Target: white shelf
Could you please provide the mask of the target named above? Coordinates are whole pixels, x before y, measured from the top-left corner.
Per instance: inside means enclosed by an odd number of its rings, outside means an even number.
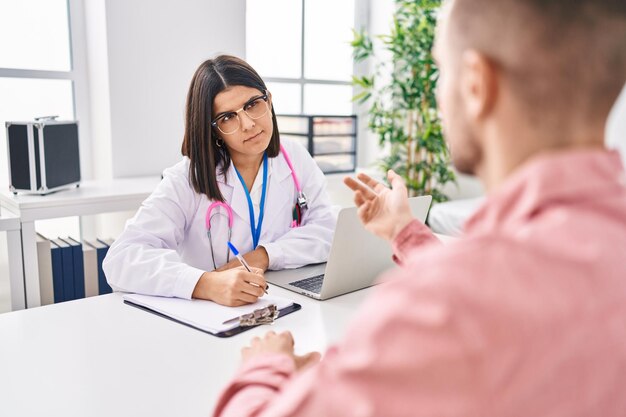
[[[14,249],[9,256],[9,264],[17,271],[17,264],[23,272],[23,287],[22,292],[26,295],[20,295],[18,287],[14,292],[12,287],[12,310],[28,307],[40,306],[40,297],[36,240],[34,221],[62,217],[91,215],[114,212],[137,210],[161,180],[159,176],[145,177],[127,178],[104,181],[83,181],[79,187],[63,190],[45,196],[20,194],[16,195],[8,191],[0,192],[0,203],[2,210],[3,224],[13,227],[17,224],[16,234],[21,237],[20,254]],[[16,278],[11,278],[12,284],[17,282],[21,274],[15,273]]]
[[[0,211],[0,231],[20,231],[20,217],[11,212],[7,211]]]
[[[9,280],[11,299],[11,310],[19,310],[25,308],[25,297],[24,276],[22,256],[21,225],[19,216],[5,210],[0,211],[0,231],[6,232],[7,246],[8,252]]]
[[[104,181],[84,181],[80,187],[60,191],[47,195],[15,195],[8,191],[0,192],[0,202],[3,207],[20,216],[22,222],[61,217],[86,215],[128,210],[138,207],[141,203],[152,192],[161,179],[157,177],[140,177],[136,178],[127,178]]]

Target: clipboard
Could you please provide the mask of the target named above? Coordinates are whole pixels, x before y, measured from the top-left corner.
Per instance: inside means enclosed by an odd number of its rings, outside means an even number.
[[[124,303],[128,305],[211,335],[221,338],[231,337],[263,324],[258,324],[243,326],[238,324],[240,317],[266,308],[273,302],[264,300],[255,304],[239,307],[225,307],[209,301],[199,300],[187,300],[139,295],[135,294],[124,295]],[[301,309],[301,305],[286,299],[273,297],[272,300],[278,305],[282,305],[273,319],[277,319]],[[226,312],[231,313],[227,316],[234,322],[225,329],[218,329],[227,323],[222,321]],[[201,315],[202,323],[197,320],[199,315]],[[216,316],[211,318],[212,312]]]

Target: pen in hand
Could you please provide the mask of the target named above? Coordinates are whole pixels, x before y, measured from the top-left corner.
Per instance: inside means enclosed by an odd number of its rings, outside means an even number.
[[[243,257],[236,248],[229,240],[227,243],[230,249],[236,257],[248,272],[252,272],[250,267],[247,263]],[[265,288],[262,288],[267,295],[268,293],[267,289],[268,287],[267,283]]]

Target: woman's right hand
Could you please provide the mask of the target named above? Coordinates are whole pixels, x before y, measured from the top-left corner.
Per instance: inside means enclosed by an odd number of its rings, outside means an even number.
[[[203,273],[192,294],[192,298],[211,300],[219,304],[230,306],[239,306],[256,302],[263,294],[267,284],[260,269],[252,268],[253,272],[249,272],[243,267],[242,267],[217,272],[215,271]]]

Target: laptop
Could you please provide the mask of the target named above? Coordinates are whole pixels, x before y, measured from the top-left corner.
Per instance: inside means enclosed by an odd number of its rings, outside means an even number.
[[[349,207],[341,210],[338,215],[337,223],[327,263],[308,265],[300,268],[265,272],[265,279],[272,284],[307,296],[319,300],[324,300],[371,286],[382,272],[394,266],[391,245],[386,241],[374,235],[365,229],[358,217],[356,207]],[[409,198],[409,203],[414,217],[422,222],[426,219],[432,198],[431,196]]]

